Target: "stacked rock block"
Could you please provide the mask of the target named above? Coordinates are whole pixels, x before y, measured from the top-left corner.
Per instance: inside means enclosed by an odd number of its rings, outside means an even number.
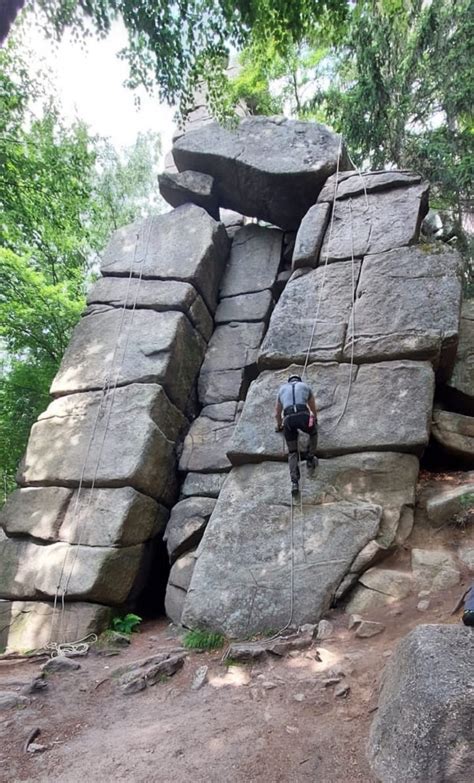
[[[161,535],[177,495],[176,446],[184,436],[196,407],[196,379],[211,335],[220,282],[228,258],[229,243],[225,228],[200,207],[189,203],[169,213],[121,229],[114,234],[102,261],[102,276],[89,293],[87,309],[75,330],[51,389],[54,399],[33,427],[17,480],[21,487],[11,495],[1,514],[0,543],[0,634],[9,648],[39,647],[48,641],[52,633],[62,641],[76,639],[107,624],[111,609],[132,602],[145,582],[155,539]],[[68,601],[58,624],[51,610],[54,597]]]
[[[456,252],[446,247],[417,245],[420,225],[428,207],[428,186],[411,172],[372,172],[362,175],[348,170],[344,149],[337,138],[311,124],[256,120],[242,122],[235,136],[212,125],[184,136],[175,143],[174,157],[179,169],[190,168],[213,176],[221,205],[270,221],[284,230],[298,230],[293,257],[294,271],[275,308],[257,360],[260,373],[251,385],[226,456],[234,467],[222,487],[198,549],[193,554],[193,570],[182,612],[182,623],[238,636],[316,620],[390,547],[406,539],[412,529],[419,458],[429,441],[435,383],[448,379],[456,356],[461,300],[461,262]],[[319,414],[319,470],[302,481],[301,502],[292,506],[283,437],[274,431],[273,409],[278,386],[293,372],[301,373],[307,363],[306,378],[315,391]],[[311,153],[315,128],[321,135],[317,160]],[[341,171],[334,174],[338,153]]]
[[[444,387],[438,403],[434,410],[432,435],[439,455],[456,466],[474,469],[474,300],[464,302],[462,307],[458,349],[453,370]]]
[[[274,301],[276,282],[282,259],[282,231],[251,224],[241,227],[234,235],[229,260],[222,279],[215,317],[215,329],[209,342],[198,380],[198,396],[201,413],[193,422],[185,438],[179,466],[184,481],[182,489],[183,499],[173,508],[165,534],[171,567],[165,602],[166,613],[175,622],[180,622],[185,596],[191,580],[195,561],[195,552],[216,502],[216,498],[231,467],[227,454],[238,421],[249,384],[257,373],[257,355],[265,333]]]

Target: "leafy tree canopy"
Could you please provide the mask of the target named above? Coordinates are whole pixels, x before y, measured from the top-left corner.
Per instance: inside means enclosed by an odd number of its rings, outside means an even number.
[[[278,55],[284,55],[290,46],[308,37],[316,22],[326,15],[330,15],[334,28],[342,28],[350,3],[346,0],[226,0],[113,0],[38,0],[37,4],[44,12],[47,31],[61,35],[66,28],[72,29],[79,39],[89,33],[89,21],[99,34],[106,34],[114,20],[121,17],[128,31],[129,39],[128,49],[122,54],[130,61],[130,86],[158,84],[162,99],[178,106],[183,116],[191,106],[193,89],[199,81],[207,81],[211,87],[210,97],[215,109],[222,109],[220,90],[212,90],[212,84],[220,83],[230,50],[240,50],[247,46],[264,46],[271,39]]]
[[[27,64],[27,55],[11,40],[0,53],[0,276],[2,283],[0,294],[0,470],[3,474],[4,487],[11,488],[17,463],[23,452],[31,425],[48,403],[48,390],[74,326],[83,308],[86,283],[96,265],[98,256],[114,229],[160,207],[156,178],[160,150],[159,137],[154,134],[143,134],[130,149],[118,153],[108,140],[92,137],[81,122],[66,125],[53,101],[46,73],[31,78]]]

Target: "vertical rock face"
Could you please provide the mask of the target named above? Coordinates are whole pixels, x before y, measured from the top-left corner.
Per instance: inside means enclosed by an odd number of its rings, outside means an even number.
[[[456,251],[417,245],[420,224],[427,210],[428,185],[412,172],[372,172],[362,175],[345,171],[329,178],[298,230],[293,257],[294,272],[275,307],[258,358],[258,368],[266,370],[252,382],[226,456],[234,466],[223,486],[197,552],[192,577],[183,606],[182,588],[178,598],[183,623],[239,636],[302,621],[317,622],[334,597],[339,598],[385,549],[406,538],[412,527],[418,459],[429,440],[435,380],[448,377],[454,361],[458,339],[461,296],[461,263]],[[287,460],[283,437],[273,431],[273,409],[278,386],[293,372],[303,374],[314,390],[318,412],[318,456],[327,457],[312,476],[304,479],[301,500],[291,516],[287,467],[276,463]],[[346,532],[354,548],[349,551],[338,543],[339,560],[331,548],[341,532],[356,519],[360,525]],[[387,507],[395,475],[403,488],[397,509]],[[378,494],[368,491],[374,474],[379,476]],[[197,138],[177,143],[184,149],[197,143]],[[314,549],[306,550],[306,540],[314,542]],[[178,599],[176,591],[170,590],[170,601]]]
[[[63,594],[68,603],[59,625],[70,641],[83,636],[95,622],[99,628],[109,616],[107,606],[125,606],[137,593],[146,579],[156,538],[162,532],[177,494],[177,448],[189,425],[186,416],[194,405],[196,380],[213,326],[212,316],[230,244],[224,228],[197,205],[187,204],[172,212],[117,231],[104,254],[103,276],[90,291],[88,309],[75,330],[51,389],[56,398],[33,426],[18,478],[22,488],[12,495],[1,514],[0,568],[0,602],[3,598],[4,622],[2,633],[8,647],[25,643],[31,648],[45,643],[59,621],[45,602]],[[29,626],[26,634],[18,632],[22,620]],[[39,618],[50,627],[44,631]]]
[[[271,118],[247,118],[233,132],[209,123],[177,138],[173,152],[180,173],[167,176],[161,183],[178,208],[116,231],[103,255],[101,279],[90,290],[86,312],[77,326],[52,387],[53,401],[34,426],[18,476],[19,485],[0,516],[0,636],[10,646],[45,644],[44,624],[54,625],[51,604],[58,592],[67,600],[63,623],[69,642],[108,620],[108,607],[134,605],[163,531],[171,567],[164,604],[173,621],[239,636],[292,623],[314,622],[385,549],[403,540],[411,530],[418,459],[429,439],[435,375],[467,400],[469,349],[458,345],[460,301],[460,261],[455,251],[417,245],[419,226],[427,208],[428,187],[412,172],[372,172],[362,175],[349,171],[344,146],[336,135],[318,124]],[[273,408],[278,387],[291,371],[303,374],[314,389],[318,408],[320,468],[303,483],[301,503],[292,510],[284,440],[274,431]],[[465,449],[469,427],[437,415],[436,436],[453,449]],[[237,210],[224,225],[214,218],[225,208]],[[245,215],[271,222],[272,226],[250,224]]]

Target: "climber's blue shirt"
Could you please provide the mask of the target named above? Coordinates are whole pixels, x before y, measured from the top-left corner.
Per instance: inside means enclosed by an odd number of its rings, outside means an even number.
[[[312,391],[309,385],[303,382],[298,382],[290,383],[288,382],[281,385],[278,392],[277,398],[284,410],[289,407],[294,405],[306,405],[312,395]],[[293,388],[294,390],[294,399],[293,396]]]

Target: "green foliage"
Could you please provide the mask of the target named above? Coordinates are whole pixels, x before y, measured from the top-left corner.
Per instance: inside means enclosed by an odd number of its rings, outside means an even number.
[[[240,50],[246,45],[257,47],[273,39],[277,55],[284,57],[289,47],[305,38],[319,18],[329,14],[337,27],[343,26],[349,4],[347,0],[239,0],[156,0],[152,3],[147,0],[38,0],[44,14],[48,33],[53,29],[59,36],[68,27],[80,38],[87,34],[90,19],[99,34],[107,34],[114,19],[121,18],[128,30],[129,44],[125,54],[130,66],[130,86],[158,84],[162,98],[172,104],[177,103],[183,115],[192,104],[192,89],[203,80],[209,84],[211,102],[218,113],[225,113],[226,107],[221,88],[214,90],[213,86],[220,83],[232,48]]]
[[[209,650],[209,651],[222,648],[225,642],[225,638],[221,634],[203,631],[201,630],[189,630],[186,634],[183,640],[184,647],[188,649]]]
[[[66,126],[52,100],[46,73],[31,77],[26,54],[16,42],[9,40],[8,46],[0,51],[0,274],[2,282],[0,293],[0,470],[4,496],[14,485],[14,474],[25,447],[29,430],[38,415],[48,405],[48,390],[71,334],[83,308],[85,288],[100,252],[115,228],[160,207],[159,199],[150,197],[156,187],[156,170],[160,149],[159,138],[156,134],[141,135],[131,149],[119,153],[105,140],[90,136],[82,123]]]
[[[142,618],[135,614],[129,613],[122,617],[117,617],[112,620],[113,630],[126,635],[130,635],[134,632],[138,632],[138,625],[142,622]]]

